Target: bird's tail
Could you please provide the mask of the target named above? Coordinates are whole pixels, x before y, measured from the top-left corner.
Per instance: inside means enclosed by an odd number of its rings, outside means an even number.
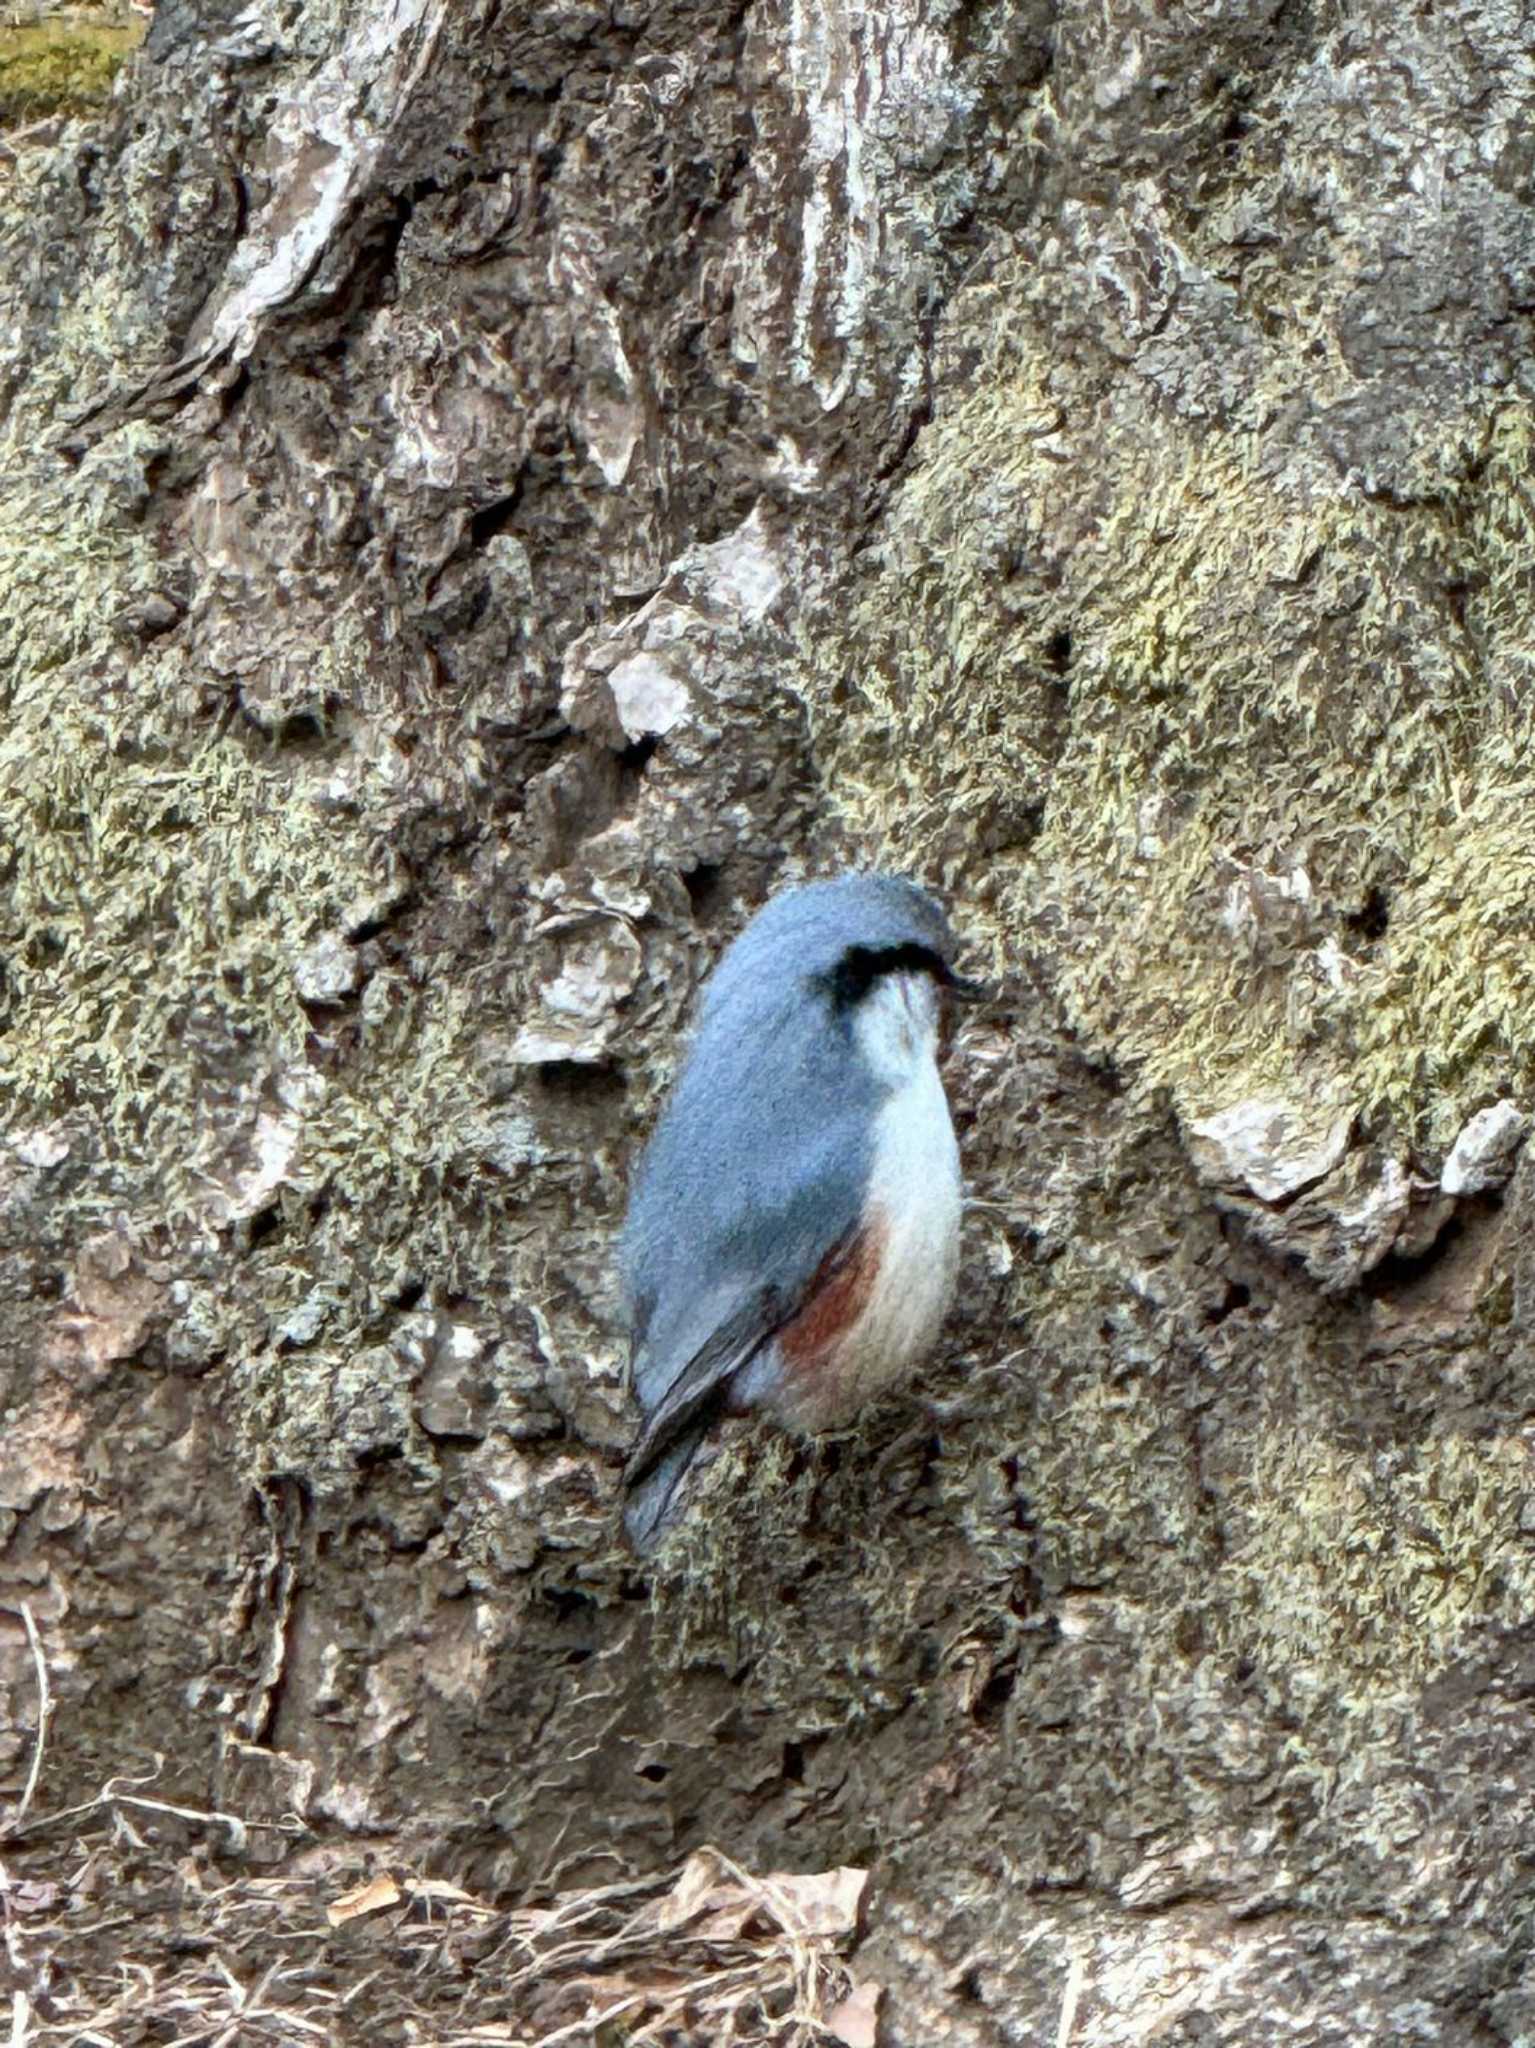
[[[674,1496],[703,1442],[704,1430],[700,1427],[683,1432],[658,1456],[638,1466],[634,1462],[624,1476],[627,1495],[624,1510],[625,1525],[637,1554],[644,1556],[653,1549],[671,1519],[675,1503]]]

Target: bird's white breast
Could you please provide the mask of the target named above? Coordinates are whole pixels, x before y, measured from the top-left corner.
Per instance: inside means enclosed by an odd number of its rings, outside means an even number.
[[[859,1006],[854,1026],[865,1058],[891,1089],[877,1117],[868,1211],[883,1236],[882,1257],[864,1310],[837,1346],[836,1376],[845,1406],[853,1410],[915,1366],[935,1342],[953,1293],[958,1261],[962,1186],[958,1148],[937,1064],[938,996],[931,978],[922,972],[885,976]]]

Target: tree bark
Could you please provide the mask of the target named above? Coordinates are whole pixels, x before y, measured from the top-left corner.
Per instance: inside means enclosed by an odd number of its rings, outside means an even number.
[[[1511,5],[1014,5],[394,0],[328,6],[165,0],[105,115],[25,138],[1,160],[0,503],[0,1773],[18,1801],[37,1747],[37,1627],[53,1700],[40,1807],[156,1771],[154,1797],[239,1816],[248,1863],[355,1840],[507,1899],[665,1872],[708,1843],[749,1871],[870,1873],[857,1976],[882,1986],[881,2044],[1530,2039],[1535,1357],[1529,1341],[1533,818],[1530,19]],[[623,1546],[616,1481],[633,1430],[610,1253],[626,1185],[707,965],[773,885],[865,861],[904,868],[940,891],[999,997],[958,1028],[946,1062],[971,1192],[960,1303],[923,1385],[830,1445],[735,1426],[677,1537],[642,1571]]]

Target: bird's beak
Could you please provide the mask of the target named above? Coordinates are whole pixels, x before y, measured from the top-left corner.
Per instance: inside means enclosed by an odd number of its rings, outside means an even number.
[[[991,999],[997,992],[992,984],[960,975],[950,970],[945,985],[951,993],[961,1001],[979,1003]]]

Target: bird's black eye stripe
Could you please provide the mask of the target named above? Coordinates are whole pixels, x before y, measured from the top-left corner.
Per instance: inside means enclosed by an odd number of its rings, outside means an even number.
[[[915,942],[880,948],[851,947],[826,978],[833,1001],[840,1007],[850,1006],[863,998],[878,979],[888,974],[906,971],[925,971],[944,984],[951,979],[949,967],[938,953]]]

